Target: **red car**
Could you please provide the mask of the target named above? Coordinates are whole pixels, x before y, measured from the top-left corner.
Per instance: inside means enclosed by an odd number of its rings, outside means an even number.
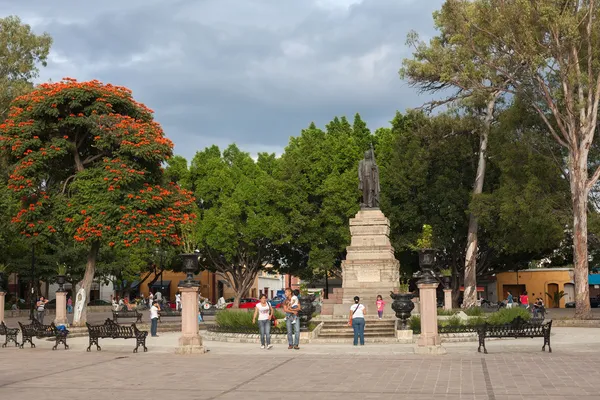
[[[255,298],[241,298],[240,301],[239,308],[242,309],[255,308],[256,304],[260,302],[260,300]],[[227,308],[231,308],[233,307],[233,303],[229,303],[231,304],[227,304]]]

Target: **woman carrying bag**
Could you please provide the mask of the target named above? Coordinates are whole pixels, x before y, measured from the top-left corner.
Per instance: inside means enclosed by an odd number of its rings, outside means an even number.
[[[260,302],[256,304],[252,322],[255,323],[258,315],[258,323],[261,342],[261,349],[272,349],[270,342],[271,319],[273,318],[273,311],[270,305],[267,301],[267,298],[265,294],[260,295]]]
[[[357,295],[354,298],[355,305],[354,303],[350,308],[350,312],[348,325],[353,327],[354,335],[354,346],[357,346],[360,338],[360,346],[364,345],[364,337],[365,321],[366,309],[364,305],[360,304],[360,299]]]

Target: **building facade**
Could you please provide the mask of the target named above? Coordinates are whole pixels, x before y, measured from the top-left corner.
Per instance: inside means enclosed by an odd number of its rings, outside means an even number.
[[[565,308],[565,303],[575,301],[574,273],[572,268],[537,268],[524,270],[503,272],[496,274],[497,284],[497,292],[499,296],[499,300],[505,300],[509,291],[516,297],[527,291],[530,303],[541,296],[547,308]],[[561,299],[558,304],[553,303],[554,293],[565,291],[565,296]]]

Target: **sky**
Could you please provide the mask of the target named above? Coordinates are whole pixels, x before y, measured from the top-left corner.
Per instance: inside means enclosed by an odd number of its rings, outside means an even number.
[[[41,69],[39,81],[58,81],[64,77],[71,77],[81,81],[95,79],[132,89],[134,97],[155,111],[155,117],[175,146],[175,153],[191,159],[196,152],[214,144],[222,148],[234,143],[248,153],[267,152],[282,153],[291,136],[297,136],[313,121],[321,128],[335,116],[347,115],[350,119],[358,112],[372,130],[389,124],[396,110],[402,111],[422,104],[427,100],[398,77],[403,58],[411,57],[411,49],[405,45],[407,32],[414,29],[426,40],[434,34],[432,14],[444,0],[108,0],[98,1],[62,0],[0,0],[4,16],[17,15],[37,33],[48,32],[54,40],[47,67]]]

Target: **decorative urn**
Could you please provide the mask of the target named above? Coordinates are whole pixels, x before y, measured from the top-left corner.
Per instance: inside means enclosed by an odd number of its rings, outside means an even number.
[[[196,253],[188,253],[184,254],[180,254],[183,260],[183,270],[186,274],[186,278],[183,285],[186,287],[192,287],[199,286],[199,283],[193,279],[194,272],[197,271],[199,262],[198,259],[199,255]]]
[[[312,318],[315,308],[313,304],[315,297],[314,295],[300,295],[299,299],[301,310],[297,313],[300,318],[300,327],[301,331],[308,331],[308,324]]]
[[[57,284],[59,285],[58,292],[65,292],[64,285],[66,281],[66,276],[61,274],[56,276]]]
[[[392,304],[392,308],[395,312],[397,318],[401,320],[402,326],[402,330],[405,330],[407,326],[407,321],[410,317],[411,313],[415,306],[412,299],[415,296],[411,293],[395,293],[391,292],[390,297],[394,300]]]

